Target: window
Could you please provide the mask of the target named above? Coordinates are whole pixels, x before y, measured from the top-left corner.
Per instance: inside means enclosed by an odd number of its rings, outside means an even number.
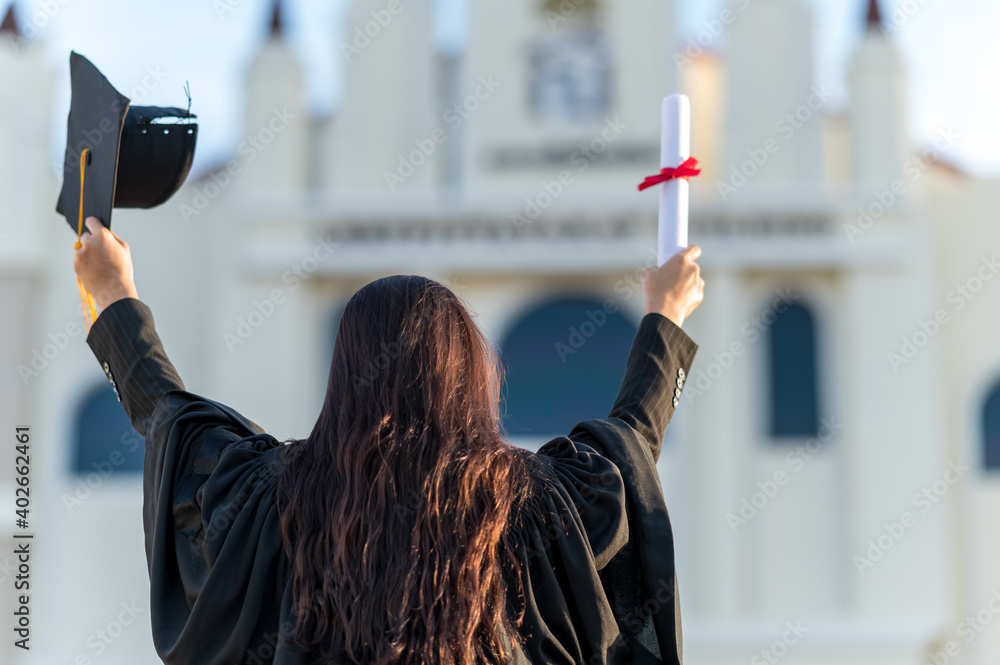
[[[574,425],[583,420],[607,417],[623,377],[629,350],[638,328],[614,306],[614,313],[609,313],[602,302],[584,297],[565,297],[550,300],[534,307],[515,322],[502,341],[500,350],[505,372],[505,386],[501,398],[501,412],[506,433],[511,436],[552,437],[567,434]]]
[[[989,470],[1000,470],[1000,383],[998,383],[989,394],[983,407],[982,419],[983,435],[983,463],[985,468]]]
[[[83,401],[77,417],[75,449],[72,461],[72,471],[77,474],[100,473],[104,476],[120,471],[141,473],[143,464],[144,440],[131,426],[130,422],[110,385],[106,383],[91,391]]]
[[[610,105],[610,53],[604,35],[592,30],[564,30],[535,43],[531,58],[532,68],[530,97],[534,116],[540,121],[555,123],[602,121]]]
[[[773,437],[809,437],[818,435],[817,371],[815,322],[810,311],[802,305],[793,304],[787,306],[781,311],[773,310],[774,321],[769,328],[770,404],[770,432]]]

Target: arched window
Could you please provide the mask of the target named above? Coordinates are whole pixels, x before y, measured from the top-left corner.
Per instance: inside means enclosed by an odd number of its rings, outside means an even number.
[[[607,417],[615,398],[623,376],[630,347],[637,330],[635,325],[613,305],[606,309],[603,302],[583,297],[564,297],[547,301],[532,308],[515,322],[501,342],[501,356],[505,370],[505,389],[501,397],[501,411],[505,430],[510,436],[551,437],[567,434],[574,425],[583,420]]]
[[[789,304],[775,308],[770,315],[762,318],[766,323],[768,318],[773,318],[769,331],[769,362],[770,432],[773,437],[809,437],[818,435],[818,387],[815,326],[812,314],[806,307],[798,304]]]
[[[989,394],[984,404],[982,415],[983,449],[983,463],[985,468],[989,470],[1000,470],[1000,383],[998,383]]]
[[[77,414],[75,448],[72,460],[72,472],[79,474],[87,474],[97,471],[106,477],[109,472],[141,472],[143,464],[144,440],[131,426],[130,422],[110,385],[105,382],[85,397]]]

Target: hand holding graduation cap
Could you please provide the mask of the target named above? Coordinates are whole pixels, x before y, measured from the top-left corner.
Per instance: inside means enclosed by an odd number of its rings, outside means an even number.
[[[88,332],[97,315],[95,305],[103,310],[117,300],[136,296],[129,246],[110,230],[113,208],[152,208],[168,200],[184,182],[192,164],[197,134],[188,94],[188,108],[131,106],[130,100],[119,93],[92,63],[74,51],[69,57],[72,91],[63,172],[63,185],[56,208],[80,240],[73,264],[79,278],[81,303]],[[88,231],[83,231],[84,217]]]
[[[105,226],[95,217],[88,217],[85,222],[88,231],[84,231],[81,237],[81,247],[75,250],[74,269],[87,290],[93,297],[100,309],[104,310],[112,303],[125,298],[137,298],[132,261],[128,244],[116,234]]]

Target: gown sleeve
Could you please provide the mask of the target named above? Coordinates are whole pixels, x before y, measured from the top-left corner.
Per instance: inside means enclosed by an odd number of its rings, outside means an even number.
[[[654,466],[659,456],[667,427],[677,406],[682,389],[698,346],[675,324],[660,314],[650,313],[643,318],[629,352],[624,376],[608,417],[624,423],[636,433]],[[551,473],[565,486],[582,522],[600,571],[628,540],[628,525],[623,476],[618,466],[609,459],[608,451],[587,427],[577,426],[565,437],[554,439],[541,447],[537,453],[550,461]]]
[[[628,529],[623,479],[619,469],[609,460],[592,447],[563,436],[546,443],[536,455],[547,462],[545,475],[560,485],[563,504],[572,507],[573,519],[579,521],[581,533],[585,534],[597,570],[601,570],[624,545],[628,539]]]
[[[667,428],[677,407],[698,347],[686,333],[669,319],[657,313],[648,313],[642,319],[630,349],[625,372],[609,416],[625,422],[646,443],[654,463],[658,460]]]
[[[570,571],[559,581],[561,595],[548,588],[546,597],[574,599],[556,606],[551,600],[536,609],[539,615],[567,617],[537,631],[544,638],[530,643],[536,660],[603,663],[680,663],[682,659],[680,612],[674,560],[673,535],[656,468],[666,430],[675,411],[698,347],[680,328],[664,316],[652,312],[643,317],[628,355],[624,376],[607,418],[579,422],[569,433],[542,446],[537,457],[548,460],[551,475],[558,478],[558,494],[549,493],[548,511],[573,528],[563,529],[549,559],[553,571]],[[573,541],[588,543],[598,581],[584,574],[586,557],[573,549]],[[545,571],[535,570],[540,579],[550,579]]]
[[[146,555],[151,585],[151,615],[154,643],[164,663],[236,663],[261,646],[265,626],[277,626],[282,591],[280,526],[275,497],[284,446],[234,409],[187,391],[163,349],[148,306],[136,299],[123,299],[108,306],[95,321],[87,340],[118,396],[135,430],[144,437],[143,510]]]

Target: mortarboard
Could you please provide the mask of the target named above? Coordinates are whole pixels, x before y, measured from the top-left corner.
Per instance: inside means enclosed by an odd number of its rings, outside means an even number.
[[[63,185],[55,211],[65,216],[72,229],[80,235],[82,220],[93,215],[110,229],[112,208],[152,208],[167,201],[184,182],[191,168],[197,136],[197,127],[190,112],[180,108],[130,106],[130,99],[119,93],[89,60],[73,51],[70,58],[72,96],[67,128],[67,143],[63,168]]]
[[[67,126],[67,143],[63,168],[63,185],[56,207],[77,234],[76,248],[80,247],[84,219],[94,215],[110,230],[113,207],[150,208],[167,201],[184,182],[191,168],[197,136],[197,127],[189,110],[170,107],[130,107],[130,99],[119,93],[89,60],[76,52],[70,54],[71,104]],[[87,333],[98,316],[94,299],[77,278]]]

